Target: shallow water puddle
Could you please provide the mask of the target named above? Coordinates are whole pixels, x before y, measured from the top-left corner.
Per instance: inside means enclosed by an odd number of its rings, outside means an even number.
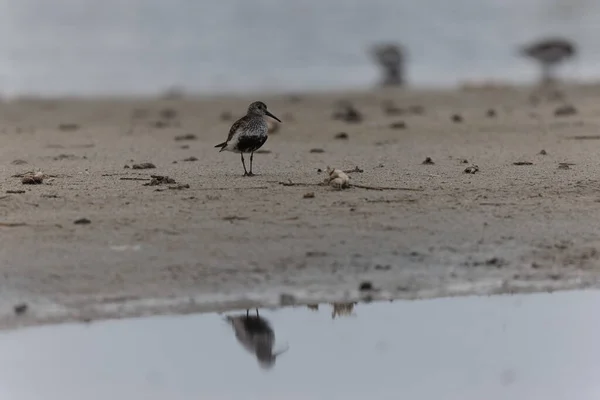
[[[600,399],[600,318],[600,291],[405,301],[337,306],[301,307],[271,310],[250,311],[248,321],[244,312],[107,321],[87,325],[75,324],[26,329],[0,335],[0,398],[8,400],[132,399],[395,399],[487,399]],[[269,343],[269,329],[273,330],[276,343]]]

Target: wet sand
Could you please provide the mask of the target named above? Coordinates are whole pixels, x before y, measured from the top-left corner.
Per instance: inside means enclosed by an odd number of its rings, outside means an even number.
[[[600,230],[600,131],[599,86],[567,86],[562,100],[540,96],[540,102],[530,102],[531,88],[507,88],[447,91],[378,90],[373,92],[169,100],[145,99],[26,99],[4,102],[0,108],[2,182],[0,190],[1,284],[0,327],[162,313],[219,310],[235,307],[371,298],[421,298],[481,293],[521,292],[598,286]],[[271,111],[285,122],[262,148],[270,153],[254,155],[254,178],[243,177],[240,156],[213,148],[225,139],[232,121],[221,120],[223,111],[241,117],[250,101],[265,100]],[[363,171],[349,173],[353,187],[340,191],[321,184],[326,166]],[[331,119],[336,100],[349,99],[364,116],[360,124]],[[18,174],[37,169],[48,175],[41,185],[23,185]],[[381,102],[391,99],[400,110],[394,116],[382,111]],[[152,175],[168,176],[176,182],[149,186]],[[556,117],[555,110],[568,103],[578,112]],[[26,302],[28,309],[17,316],[13,306]],[[132,169],[139,163],[154,163],[154,169]],[[365,281],[375,290],[358,291]],[[475,174],[464,173],[466,167],[478,166]],[[348,139],[335,139],[343,131]],[[73,223],[85,217],[90,223]],[[434,164],[422,164],[428,156]]]

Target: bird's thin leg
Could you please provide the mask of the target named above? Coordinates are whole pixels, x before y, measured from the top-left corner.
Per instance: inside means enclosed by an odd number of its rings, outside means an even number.
[[[257,308],[255,309],[256,313],[256,316],[259,317],[259,313]]]
[[[243,165],[244,171],[244,176],[248,176],[249,175],[245,165],[245,161],[243,155],[243,153],[239,153],[241,154],[241,160]]]
[[[246,314],[248,318],[249,316],[249,309],[247,309],[247,314]]]
[[[249,176],[253,176],[254,175],[252,171],[253,160],[253,156],[254,152],[251,152],[250,161],[250,169],[248,174]]]

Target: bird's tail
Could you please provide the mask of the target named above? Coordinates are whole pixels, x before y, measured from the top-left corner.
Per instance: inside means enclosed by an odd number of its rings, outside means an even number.
[[[221,148],[220,152],[221,151],[223,151],[227,145],[227,142],[223,142],[223,143],[218,144],[213,147],[217,148]]]

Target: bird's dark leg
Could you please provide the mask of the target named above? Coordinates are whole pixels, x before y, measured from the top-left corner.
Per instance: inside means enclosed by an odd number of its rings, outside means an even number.
[[[255,309],[256,313],[256,316],[259,317],[259,313],[257,308]]]
[[[249,316],[249,309],[247,309],[247,314],[246,314],[248,318]]]
[[[251,152],[250,161],[250,169],[248,175],[248,176],[252,176],[254,175],[252,171],[253,160],[253,156],[254,152]]]
[[[248,176],[249,175],[245,165],[245,161],[243,155],[243,153],[239,153],[241,154],[241,160],[243,165],[244,171],[244,176]]]

